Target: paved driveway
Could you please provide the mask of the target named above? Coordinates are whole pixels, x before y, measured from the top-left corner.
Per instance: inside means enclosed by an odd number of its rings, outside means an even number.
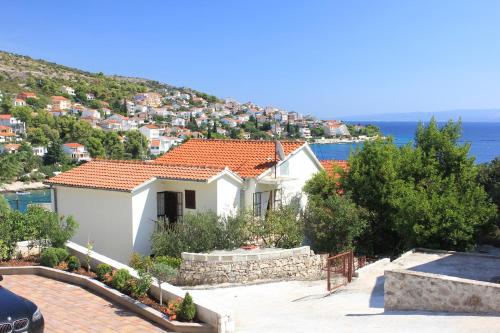
[[[396,262],[372,266],[351,284],[330,295],[326,291],[326,281],[317,281],[301,282],[297,281],[270,283],[247,286],[190,291],[194,298],[203,297],[216,301],[235,312],[237,333],[271,332],[275,333],[334,332],[340,333],[349,332],[364,332],[397,333],[404,332],[427,333],[500,333],[500,317],[469,314],[456,314],[416,311],[384,311],[383,270],[390,268],[402,268],[415,264],[411,262]],[[429,258],[418,257],[415,263],[421,263]]]
[[[76,333],[87,332],[166,332],[144,319],[120,307],[116,306],[105,299],[81,287],[34,275],[4,275],[4,279],[0,284],[10,290],[36,303],[43,313],[45,320],[45,332],[49,333],[70,332]]]

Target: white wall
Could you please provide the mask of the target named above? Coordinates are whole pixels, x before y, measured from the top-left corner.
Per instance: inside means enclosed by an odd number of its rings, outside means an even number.
[[[288,177],[293,179],[282,183],[281,187],[283,191],[283,198],[287,203],[297,195],[299,196],[301,207],[305,207],[307,203],[307,197],[302,190],[306,182],[316,173],[320,171],[320,167],[315,162],[309,151],[305,147],[293,155],[288,159]],[[278,169],[278,176],[282,170],[281,165]]]
[[[130,256],[133,251],[132,230],[132,193],[124,192],[55,186],[56,191],[57,209],[58,213],[62,215],[72,215],[79,224],[79,228],[72,240],[76,243],[85,246],[89,240],[94,243],[94,250],[114,259],[124,263],[128,263]]]
[[[241,184],[235,180],[228,176],[223,176],[217,180],[217,211],[216,211],[218,215],[233,215],[239,210],[240,206],[240,192]]]

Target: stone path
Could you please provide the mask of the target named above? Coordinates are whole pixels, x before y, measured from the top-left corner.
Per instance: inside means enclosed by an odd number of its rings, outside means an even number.
[[[113,304],[107,300],[81,287],[34,275],[4,275],[4,279],[0,284],[11,291],[32,301],[38,305],[45,319],[45,333],[71,332],[75,333],[92,332],[166,332],[157,326],[127,310]]]

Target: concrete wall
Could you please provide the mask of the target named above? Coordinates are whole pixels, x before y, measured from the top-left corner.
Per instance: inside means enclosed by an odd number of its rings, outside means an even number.
[[[283,250],[269,251],[258,253],[251,251],[244,253],[213,253],[209,254],[187,253],[182,253],[183,260],[179,273],[179,282],[184,285],[216,284],[227,283],[245,283],[258,280],[302,280],[317,279],[321,277],[325,258],[319,255],[315,255],[307,245],[300,248]]]
[[[228,176],[223,176],[217,180],[217,209],[216,211],[218,215],[233,215],[239,210],[240,206],[240,193],[241,185],[237,181],[233,179]]]
[[[497,284],[442,275],[404,270],[386,270],[384,275],[385,277],[384,288],[384,306],[386,310],[416,310],[458,312],[495,313],[500,314],[500,284]]]
[[[79,227],[72,241],[83,246],[89,241],[93,242],[95,250],[117,260],[127,263],[133,251],[132,208],[132,194],[127,192],[112,191],[56,186],[56,192],[57,209],[59,214],[67,216],[72,215],[79,224]]]

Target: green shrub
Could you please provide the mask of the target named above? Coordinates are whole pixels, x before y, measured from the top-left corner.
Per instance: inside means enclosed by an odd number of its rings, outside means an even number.
[[[129,263],[130,267],[131,267],[138,271],[149,271],[153,263],[152,262],[151,258],[148,256],[142,256],[141,254],[134,252],[132,255]]]
[[[73,271],[77,270],[80,266],[80,262],[78,258],[75,256],[70,256],[68,259],[67,263],[68,265],[68,269],[69,271]]]
[[[196,314],[196,308],[193,302],[193,300],[190,294],[188,293],[187,292],[179,308],[179,310],[178,314],[181,320],[190,321],[191,321],[195,318]]]
[[[67,260],[66,259],[69,257],[69,254],[67,250],[63,248],[53,248],[58,258],[58,263],[60,263]]]
[[[182,259],[174,257],[166,256],[159,256],[154,258],[154,262],[157,263],[161,263],[177,269],[180,268],[181,262],[182,264]]]
[[[140,278],[131,280],[130,285],[130,290],[132,295],[136,297],[140,297],[145,295],[147,293],[151,286],[152,282],[152,278],[150,274],[143,270],[138,270],[139,277]]]
[[[247,215],[243,214],[236,217],[227,218],[219,217],[214,212],[205,212],[201,213],[186,214],[182,221],[156,232],[152,236],[152,244],[153,254],[160,256],[180,257],[181,252],[204,252],[216,249],[229,249],[236,248],[242,245],[249,239],[246,227],[246,221]]]
[[[104,264],[99,264],[96,268],[96,272],[98,280],[103,281],[105,280],[105,275],[111,273],[113,269],[112,268],[110,265],[106,264],[102,263]]]
[[[128,270],[126,269],[118,269],[113,275],[111,283],[111,286],[116,289],[122,292],[128,292],[129,290],[129,284],[132,278]]]
[[[42,251],[40,258],[40,264],[47,267],[51,267],[52,268],[56,266],[60,263],[59,258],[57,254],[57,252],[55,248],[47,248]]]

